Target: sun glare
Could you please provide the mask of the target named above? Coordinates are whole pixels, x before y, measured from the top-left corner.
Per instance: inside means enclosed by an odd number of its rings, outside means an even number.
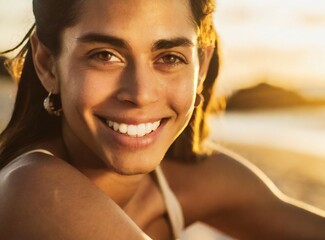
[[[219,33],[222,51],[223,66],[221,70],[219,90],[220,94],[229,94],[238,89],[263,81],[283,87],[295,89],[305,94],[325,94],[325,1],[319,0],[279,0],[275,1],[257,0],[238,1],[234,0],[218,0],[218,12],[215,17],[215,23]]]

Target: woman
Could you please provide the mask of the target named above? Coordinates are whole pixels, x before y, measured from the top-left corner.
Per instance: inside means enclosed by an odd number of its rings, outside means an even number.
[[[234,237],[242,239],[320,239],[325,236],[325,219],[321,212],[295,203],[280,194],[258,170],[239,158],[235,159],[202,142],[207,135],[205,121],[218,70],[218,62],[212,18],[214,3],[209,0],[157,0],[153,1],[133,0],[72,0],[68,1],[48,0],[33,0],[33,6],[36,23],[24,48],[16,62],[11,62],[13,72],[20,77],[15,107],[11,120],[1,136],[0,236],[4,239],[123,239],[178,239],[184,227],[198,221],[204,222]],[[16,67],[23,63],[22,72]]]

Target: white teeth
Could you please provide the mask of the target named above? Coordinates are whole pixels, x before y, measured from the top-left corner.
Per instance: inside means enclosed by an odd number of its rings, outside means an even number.
[[[147,132],[151,132],[153,128],[152,127],[153,124],[151,123],[146,123],[145,126],[145,131]]]
[[[137,136],[141,137],[145,135],[146,133],[146,131],[145,124],[141,124],[137,126]]]
[[[115,130],[116,132],[119,128],[119,124],[114,122],[113,125],[114,132]]]
[[[137,134],[137,127],[134,125],[130,125],[128,126],[127,135],[132,136],[136,136]]]
[[[126,132],[127,134],[128,128],[126,124],[125,124],[120,124],[119,129],[120,132],[125,134]]]
[[[153,130],[155,130],[159,127],[160,123],[159,122],[155,122],[153,125]]]
[[[142,137],[156,130],[160,125],[160,120],[153,123],[145,123],[137,125],[128,125],[124,123],[121,123],[121,124],[111,121],[107,120],[106,122],[108,126],[114,130],[114,131],[119,132],[126,135],[134,137]]]

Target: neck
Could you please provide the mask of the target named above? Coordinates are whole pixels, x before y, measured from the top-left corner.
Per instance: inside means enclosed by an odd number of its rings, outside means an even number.
[[[122,208],[129,202],[132,197],[136,192],[138,188],[142,183],[143,180],[149,176],[146,172],[145,174],[123,175],[115,171],[111,168],[106,165],[99,157],[95,155],[93,151],[88,148],[85,144],[77,139],[69,130],[64,131],[66,126],[64,123],[63,126],[62,139],[64,143],[68,162],[71,164],[81,172],[93,183],[100,189],[105,193]]]
[[[135,194],[140,186],[149,176],[148,174],[134,175],[130,176],[126,176],[120,175],[107,169],[101,168],[103,169],[79,169],[83,174],[87,176],[90,180],[92,182],[105,193],[115,202],[122,208],[124,208]]]
[[[145,179],[150,175],[146,174],[124,175],[118,173],[111,168],[109,168],[102,162],[93,155],[87,155],[87,152],[83,152],[81,155],[72,157],[70,153],[69,155],[70,163],[81,172],[94,184],[112,199],[116,203],[122,208],[125,206],[136,192],[144,179]],[[81,158],[84,161],[80,161]]]

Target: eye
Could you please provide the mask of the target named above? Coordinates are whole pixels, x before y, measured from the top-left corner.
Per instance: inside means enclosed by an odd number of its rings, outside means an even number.
[[[163,56],[158,59],[157,63],[162,64],[175,65],[182,64],[186,63],[185,59],[182,57],[178,55],[174,54],[168,54]]]
[[[109,51],[105,50],[104,50],[102,51],[95,52],[90,54],[90,58],[101,62],[108,63],[119,63],[123,61],[118,57]]]

